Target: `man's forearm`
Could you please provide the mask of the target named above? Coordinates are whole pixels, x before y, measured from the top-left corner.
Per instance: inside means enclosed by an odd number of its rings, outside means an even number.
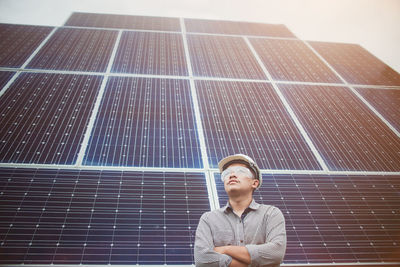
[[[246,247],[242,246],[224,246],[220,247],[216,247],[213,249],[217,252],[231,256],[232,258],[237,260],[247,265],[249,265],[251,262],[251,258],[249,253]]]
[[[248,267],[248,264],[246,264],[234,258],[232,258],[232,260],[229,266],[230,267]]]

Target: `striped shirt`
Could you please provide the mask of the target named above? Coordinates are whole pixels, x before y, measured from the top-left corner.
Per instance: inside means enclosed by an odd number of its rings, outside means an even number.
[[[214,247],[225,246],[245,246],[250,254],[251,260],[251,266],[279,266],[284,256],[286,248],[286,234],[284,217],[281,211],[274,206],[259,204],[253,200],[249,206],[240,217],[235,214],[229,204],[220,209],[204,213],[200,219],[196,232],[194,254],[196,266],[229,266],[232,260],[230,256],[218,253],[214,251]]]

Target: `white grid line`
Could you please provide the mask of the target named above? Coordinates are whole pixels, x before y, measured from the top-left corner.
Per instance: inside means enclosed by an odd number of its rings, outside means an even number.
[[[106,166],[84,165],[79,166],[75,165],[46,164],[34,164],[12,163],[0,163],[0,168],[24,168],[47,169],[81,170],[93,170],[116,171],[126,171],[149,172],[172,172],[181,173],[185,172],[200,173],[206,172],[219,173],[219,170],[215,168],[203,169],[205,168],[180,168],[146,167],[135,167],[113,166]],[[347,171],[313,170],[286,170],[266,169],[262,169],[260,173],[265,174],[310,174],[333,175],[359,175],[363,176],[368,175],[393,175],[395,176],[400,175],[400,172],[367,171]]]
[[[182,76],[166,75],[146,74],[124,73],[115,73],[95,72],[79,71],[61,70],[39,69],[27,69],[4,67],[0,67],[0,71],[22,72],[37,73],[62,74],[89,75],[101,76],[116,77],[131,77],[135,78],[137,77],[148,78],[171,79],[183,79],[204,80],[217,81],[240,82],[269,83],[272,81],[255,79],[231,78],[216,77],[196,76]],[[274,80],[273,82],[277,84],[286,84],[309,85],[325,86],[344,87],[349,86],[357,88],[385,89],[400,90],[400,86],[375,85],[355,84],[330,83],[316,82],[287,81],[279,80]]]
[[[355,95],[380,119],[385,124],[400,138],[400,132],[396,130],[396,128],[392,126],[390,122],[385,119],[365,98],[355,90],[353,85],[349,84],[329,63],[307,42],[303,40],[303,43],[313,51],[326,65],[328,67],[338,76],[351,91],[354,95]]]
[[[26,67],[34,57],[54,34],[58,28],[56,26],[48,35],[28,58],[21,67],[16,69],[17,72],[14,75],[9,81],[0,91],[0,98],[5,92],[18,77],[21,73]],[[15,71],[15,69],[13,68],[4,68],[0,67],[0,70],[5,69],[10,69],[10,71]]]
[[[261,59],[250,42],[248,38],[244,37],[243,38],[256,59],[263,71],[271,82],[271,84],[278,95],[289,114],[303,137],[322,168],[323,170],[328,171],[329,169],[325,163],[322,157],[317,150],[312,141],[303,127],[300,122],[283,95],[280,90],[275,83],[271,75],[266,68],[263,63]]]
[[[202,158],[203,166],[205,170],[209,170],[209,167],[207,151],[204,133],[202,124],[201,117],[195,83],[193,79],[193,73],[189,51],[188,42],[186,36],[186,30],[183,18],[181,18],[180,21],[184,48],[187,65],[188,70],[192,102],[193,106],[196,123],[197,130],[199,141],[201,154]],[[217,192],[215,184],[212,184],[213,180],[209,172],[206,172],[205,175],[207,187],[209,201],[211,210],[216,209],[218,205]]]
[[[93,129],[94,125],[100,106],[104,93],[106,84],[108,80],[108,76],[105,76],[103,79],[92,113],[88,124],[87,127],[81,146],[75,165],[77,166],[81,166],[83,161],[84,156],[87,149],[89,140]],[[117,50],[122,33],[122,31],[119,31],[114,46],[106,71],[106,73],[109,73],[111,69]]]

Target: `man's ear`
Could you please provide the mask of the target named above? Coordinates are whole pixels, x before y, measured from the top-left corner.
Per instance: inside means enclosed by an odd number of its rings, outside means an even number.
[[[259,184],[259,180],[257,179],[253,179],[253,184],[252,185],[255,190],[257,188]]]

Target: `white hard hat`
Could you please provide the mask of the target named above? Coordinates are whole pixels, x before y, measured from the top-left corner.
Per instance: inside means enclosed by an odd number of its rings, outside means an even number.
[[[218,164],[218,166],[221,173],[230,165],[236,163],[240,163],[245,164],[248,168],[254,172],[255,176],[255,178],[259,180],[259,184],[257,188],[261,186],[262,182],[262,176],[260,170],[258,166],[253,159],[246,155],[242,154],[236,154],[223,158]]]

